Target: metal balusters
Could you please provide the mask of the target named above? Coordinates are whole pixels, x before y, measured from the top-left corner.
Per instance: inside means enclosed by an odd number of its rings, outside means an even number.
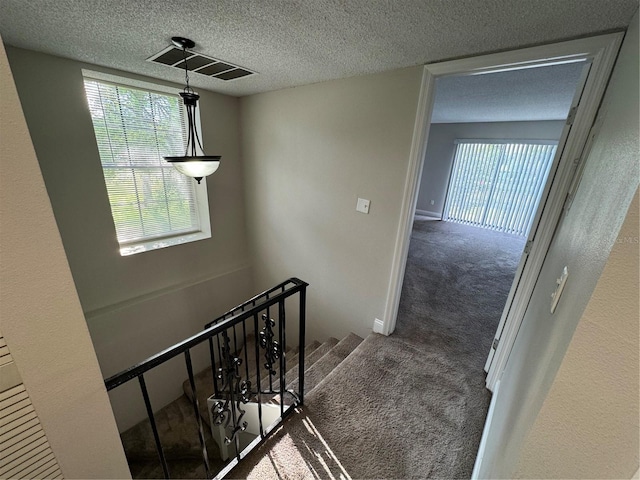
[[[220,340],[220,335],[216,335],[216,339],[218,354],[219,363],[222,364],[222,350]],[[214,370],[214,375],[215,377],[216,373]]]
[[[258,339],[258,334],[259,326],[258,315],[257,313],[253,315],[254,321],[254,333],[256,337],[255,346],[256,371],[257,379],[256,378],[257,385],[258,413],[260,434],[264,439],[264,432],[262,416],[262,389],[261,385],[260,364],[260,345]]]
[[[198,426],[198,432],[205,469],[207,476],[210,476],[210,471],[209,460],[204,435],[202,420],[200,415],[199,404],[197,396],[197,393],[190,354],[190,350],[187,349],[184,353],[186,366],[189,380],[193,396],[192,403]]]
[[[165,479],[170,479],[170,474],[164,453],[159,436],[156,423],[155,418],[150,401],[143,374],[138,376],[138,377],[147,413],[151,426],[157,451],[162,467]]]
[[[248,358],[248,348],[247,341],[246,326],[245,321],[242,322],[243,340],[243,344],[245,369],[246,379],[248,382],[250,379],[249,365]]]
[[[276,392],[273,388],[273,378],[277,373],[275,366],[276,361],[281,357],[282,350],[279,342],[274,340],[274,333],[275,321],[266,314],[263,314],[262,318],[264,319],[265,325],[260,333],[260,341],[261,347],[265,349],[265,367],[269,376],[269,392]]]
[[[233,335],[234,341],[233,339],[234,347],[234,353],[236,353],[238,352],[237,339],[236,326],[234,323],[233,328]]]
[[[217,370],[215,358],[214,349],[213,338],[208,339],[211,364],[213,385],[214,387],[214,395],[219,398],[219,391],[217,375],[216,374]]]
[[[272,365],[272,361],[270,360],[271,344],[271,340],[273,336],[271,329],[271,325],[267,325],[270,323],[270,310],[268,306],[266,309],[266,313],[263,317],[263,319],[266,315],[265,326],[268,332],[269,336],[267,341],[267,345],[265,345],[265,353],[266,361],[265,366],[267,370],[269,382],[269,390],[273,393],[273,377],[274,373],[272,373],[273,368]],[[266,299],[269,300],[269,293],[266,294]]]
[[[299,300],[299,371],[298,375],[299,381],[298,383],[299,387],[299,404],[302,406],[304,402],[304,372],[305,344],[305,324],[306,320],[305,316],[306,294],[306,283],[300,291]]]
[[[286,354],[285,317],[284,304],[284,299],[278,303],[278,324],[279,340],[281,352],[279,360],[280,376],[280,408],[281,418],[284,414],[284,406],[286,383],[285,384],[286,362],[285,358]]]
[[[209,477],[213,476],[204,437],[204,426],[200,414],[200,406],[190,350],[205,341],[209,343],[209,353],[213,374],[213,392],[217,400],[211,408],[214,426],[230,427],[224,435],[226,444],[235,443],[235,462],[240,460],[241,454],[240,432],[248,428],[243,405],[251,401],[257,402],[257,422],[255,433],[263,439],[269,436],[273,429],[267,430],[265,423],[265,407],[262,403],[266,391],[260,386],[264,380],[263,367],[268,370],[270,399],[279,393],[281,398],[280,417],[283,418],[302,402],[302,395],[298,396],[293,392],[293,404],[285,405],[286,379],[286,322],[285,299],[293,295],[300,295],[300,348],[298,353],[303,364],[299,374],[301,393],[304,388],[304,316],[306,283],[293,278],[251,299],[207,324],[204,331],[192,336],[105,380],[105,385],[109,391],[135,378],[139,380],[165,478],[170,476],[167,459],[164,454],[158,432],[143,374],[180,354],[184,354],[189,380],[193,394],[192,404],[198,427],[198,432],[205,468]],[[237,356],[237,348],[246,340],[251,328],[251,316],[256,338],[255,351],[250,353],[246,347],[242,359]],[[249,359],[252,354],[256,355],[257,366],[255,376],[256,388],[249,379]],[[278,307],[278,320],[272,319],[267,315],[261,315],[265,321],[263,331],[259,330],[261,312],[275,313],[273,306]],[[279,389],[275,391],[273,378],[277,373],[276,361],[278,361],[280,374]],[[266,364],[259,364],[263,348]],[[243,360],[246,368],[240,368]],[[230,338],[233,329],[234,340]],[[274,328],[278,328],[277,338]]]

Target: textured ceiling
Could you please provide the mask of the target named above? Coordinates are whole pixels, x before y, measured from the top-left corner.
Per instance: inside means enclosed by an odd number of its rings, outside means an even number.
[[[436,79],[436,94],[431,122],[438,123],[515,121],[561,120],[567,117],[585,62],[567,64],[533,68],[489,74],[466,76],[445,77]]]
[[[7,44],[146,75],[182,82],[180,72],[144,60],[169,44],[170,37],[177,35],[193,38],[201,52],[258,72],[257,76],[230,82],[192,75],[193,86],[238,96],[357,75],[559,40],[626,27],[638,6],[638,0],[195,0],[188,2],[156,0],[0,0],[0,33]]]

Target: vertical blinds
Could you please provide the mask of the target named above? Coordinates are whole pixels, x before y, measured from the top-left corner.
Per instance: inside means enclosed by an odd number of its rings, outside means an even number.
[[[199,231],[200,227],[194,185],[190,179],[180,174],[164,160],[163,156],[184,154],[186,142],[186,131],[183,111],[179,97],[106,82],[85,77],[85,89],[93,124],[118,240],[121,246]]]
[[[444,220],[473,225],[522,236],[527,236],[535,215],[557,147],[556,144],[535,142],[501,143],[478,143],[459,141],[457,148],[443,215]]]

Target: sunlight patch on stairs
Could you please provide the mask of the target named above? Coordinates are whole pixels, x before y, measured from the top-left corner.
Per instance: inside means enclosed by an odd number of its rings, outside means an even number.
[[[353,478],[342,465],[334,451],[315,426],[311,418],[302,409],[296,409],[294,415],[282,425],[270,440],[270,448],[259,447],[256,452],[258,460],[249,468],[245,471],[240,464],[233,472],[232,477],[253,480],[269,478],[294,479],[310,479],[326,478],[334,480],[349,480]],[[288,433],[294,427],[295,434]]]

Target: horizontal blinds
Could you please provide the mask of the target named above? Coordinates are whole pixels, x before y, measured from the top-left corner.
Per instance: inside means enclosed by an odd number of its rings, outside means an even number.
[[[85,78],[85,89],[94,129],[118,240],[121,245],[197,231],[200,229],[194,185],[191,179],[180,174],[164,160],[163,156],[184,155],[186,140],[183,113],[180,97]]]
[[[526,237],[532,224],[557,147],[556,143],[544,142],[508,143],[503,141],[493,143],[481,142],[458,142],[443,216],[445,220],[482,227]]]

